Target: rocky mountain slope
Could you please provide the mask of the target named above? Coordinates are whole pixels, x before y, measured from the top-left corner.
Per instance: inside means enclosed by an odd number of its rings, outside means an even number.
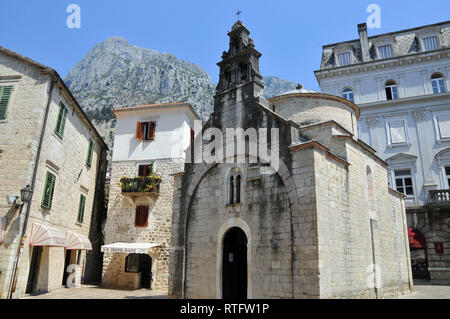
[[[131,45],[126,39],[118,37],[112,37],[97,45],[78,63],[74,66],[65,79],[66,83],[82,107],[104,137],[107,143],[111,147],[113,143],[115,120],[111,110],[118,107],[178,101],[187,101],[193,106],[205,122],[208,118],[213,108],[213,98],[215,87],[208,75],[200,66],[180,60],[173,55]],[[294,89],[297,84],[275,77],[264,77],[266,98]]]

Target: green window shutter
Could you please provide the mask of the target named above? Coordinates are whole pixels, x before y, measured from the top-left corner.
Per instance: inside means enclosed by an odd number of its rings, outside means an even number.
[[[80,197],[79,208],[77,221],[81,223],[83,222],[85,206],[86,198],[85,196],[81,194]]]
[[[10,99],[13,90],[13,86],[0,86],[0,120],[2,120],[6,119],[6,114]]]
[[[51,208],[54,191],[55,186],[56,176],[49,172],[47,172],[42,201],[41,206],[42,207],[46,209],[50,209]]]
[[[94,147],[94,143],[92,139],[90,139],[89,142],[88,152],[86,162],[87,165],[90,166],[92,165],[92,160]]]
[[[62,139],[64,135],[64,130],[68,112],[67,108],[61,102],[60,107],[59,113],[58,115],[57,122],[55,130],[55,134]]]

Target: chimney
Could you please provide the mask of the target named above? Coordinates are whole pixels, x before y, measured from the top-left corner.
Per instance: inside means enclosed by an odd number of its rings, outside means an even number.
[[[358,24],[358,31],[360,39],[360,42],[362,57],[363,62],[367,62],[370,61],[370,57],[369,46],[367,28],[367,24],[365,23],[361,23],[363,24]]]

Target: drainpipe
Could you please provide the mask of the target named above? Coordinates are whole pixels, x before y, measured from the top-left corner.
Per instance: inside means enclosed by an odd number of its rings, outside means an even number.
[[[11,278],[11,283],[8,298],[11,299],[16,289],[17,282],[18,278],[18,273],[20,268],[22,255],[23,255],[23,249],[26,236],[26,232],[34,191],[37,173],[43,141],[49,112],[54,85],[59,81],[57,80],[52,80],[50,86],[50,90],[45,112],[44,121],[42,126],[38,148],[33,173],[31,184],[32,193],[26,209],[23,227],[19,247],[17,253],[13,271]],[[46,73],[51,73],[54,71],[47,69],[41,71],[45,74]],[[52,77],[52,74],[49,75]]]

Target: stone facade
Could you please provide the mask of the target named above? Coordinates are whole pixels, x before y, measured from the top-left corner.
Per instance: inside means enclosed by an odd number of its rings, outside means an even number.
[[[168,103],[146,106],[139,106],[115,109],[117,120],[111,175],[108,209],[108,215],[105,227],[105,245],[124,243],[131,245],[135,243],[153,244],[157,245],[149,249],[147,254],[151,259],[150,271],[152,275],[151,288],[158,290],[168,290],[168,275],[171,240],[171,234],[174,179],[172,175],[183,170],[185,150],[190,141],[190,131],[198,117],[193,110],[191,106],[185,103]],[[102,286],[126,289],[139,289],[143,284],[140,278],[148,272],[147,268],[132,272],[126,272],[126,259],[131,255],[131,251],[110,252],[104,251]],[[140,165],[152,165],[152,174],[162,177],[158,194],[147,194],[143,192],[129,196],[122,192],[121,178],[125,177],[133,179],[138,178]],[[138,122],[155,121],[155,136],[150,140],[139,140],[136,135],[136,128]],[[138,206],[149,206],[148,226],[136,225],[135,220]]]
[[[247,148],[242,155],[247,159],[242,164],[227,154],[211,163],[185,163],[184,172],[175,178],[169,294],[170,298],[227,298],[237,296],[251,298],[360,298],[383,297],[410,292],[412,288],[404,204],[401,194],[388,189],[387,164],[375,155],[374,150],[358,140],[355,124],[360,112],[356,105],[338,97],[308,93],[292,93],[266,101],[262,98],[263,86],[258,64],[259,52],[255,50],[247,29],[238,20],[230,33],[230,47],[219,64],[221,71],[215,98],[215,110],[202,132],[212,128],[219,129],[226,141],[227,128],[256,128],[279,129],[278,168],[261,152],[255,160]],[[230,202],[230,186],[240,190],[239,201]],[[272,136],[266,143],[275,153],[277,140]],[[240,178],[240,187],[230,185],[237,171]],[[267,175],[267,168],[270,164],[275,172]],[[211,142],[208,138],[196,136],[203,139],[203,145]],[[229,237],[231,233],[240,233],[239,237]],[[321,107],[328,112],[317,112]],[[221,159],[231,159],[231,164]],[[217,148],[215,154],[221,154]]]
[[[120,180],[122,176],[137,177],[138,168],[140,164],[148,164],[148,161],[113,162],[110,189],[108,215],[105,231],[105,244],[120,242],[142,242],[159,243],[159,247],[151,248],[149,254],[152,259],[153,288],[159,290],[168,290],[168,271],[170,240],[170,233],[172,216],[173,182],[172,174],[178,172],[182,169],[182,161],[167,160],[153,160],[153,172],[161,177],[160,193],[157,198],[143,197],[134,200],[123,196],[121,192]],[[140,285],[138,273],[125,273],[125,260],[126,254],[106,252],[103,258],[103,277],[102,284],[106,287],[111,287],[129,289],[138,289]],[[143,228],[134,226],[136,209],[140,205],[150,205],[148,227]]]
[[[0,139],[0,176],[2,176],[0,216],[4,226],[4,240],[0,247],[0,298],[7,298],[10,289],[12,273],[18,249],[26,212],[29,211],[29,216],[22,259],[18,274],[17,287],[12,298],[21,298],[25,293],[30,270],[30,260],[33,247],[29,244],[31,228],[36,223],[52,227],[64,234],[71,231],[86,237],[95,235],[90,232],[92,216],[96,214],[95,204],[98,199],[96,185],[102,178],[98,173],[102,166],[107,147],[55,71],[1,47],[0,52],[0,86],[13,86],[13,92],[9,103],[5,120],[0,121],[0,126],[3,133]],[[65,247],[52,247],[44,246],[42,250],[35,283],[30,292],[51,291],[62,287],[66,252]],[[7,195],[20,196],[20,190],[28,184],[32,185],[33,193],[32,201],[25,205],[19,217],[19,210],[6,202]],[[47,172],[54,174],[56,179],[51,209],[43,209],[41,205]],[[69,110],[62,139],[54,133],[61,101]],[[82,223],[77,222],[81,194],[86,196],[84,218]],[[94,142],[92,166],[85,165],[90,137]],[[85,262],[86,251],[81,251],[79,262],[82,267]],[[76,254],[72,251],[72,262]]]
[[[359,39],[324,46],[321,68],[315,73],[323,93],[347,97],[354,100],[362,112],[358,120],[358,137],[377,151],[377,155],[389,164],[388,176],[391,187],[406,193],[405,202],[409,232],[423,238],[421,248],[411,247],[413,274],[416,279],[430,279],[433,284],[450,283],[450,203],[449,199],[450,189],[450,130],[446,129],[445,122],[450,116],[450,23],[446,21],[440,23],[368,37],[365,24],[358,25]],[[338,65],[338,55],[349,51],[353,54],[348,65]],[[397,97],[390,99],[386,91],[387,82],[396,84]],[[401,172],[408,172],[410,189],[407,193],[401,176]],[[382,57],[380,47],[391,48],[391,55]],[[416,241],[411,234],[412,242]],[[363,54],[369,50],[370,54]]]

